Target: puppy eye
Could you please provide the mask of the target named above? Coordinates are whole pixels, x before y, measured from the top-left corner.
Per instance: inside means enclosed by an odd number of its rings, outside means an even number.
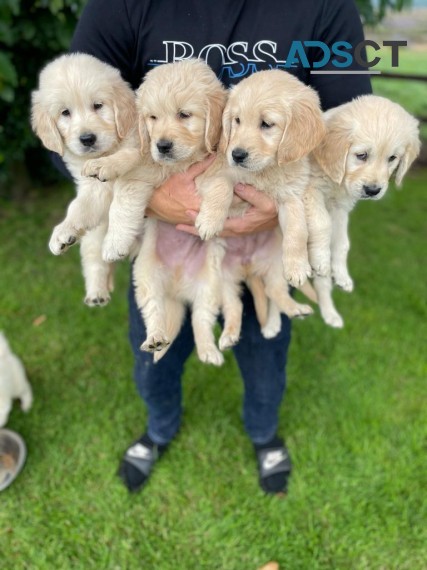
[[[153,120],[157,120],[157,117],[155,115],[151,115],[149,118]]]
[[[364,162],[366,161],[368,157],[368,153],[364,152],[366,153],[360,153],[356,154],[357,159]]]
[[[103,104],[101,103],[94,103],[93,108],[95,109],[93,110],[98,110],[102,108],[103,106]]]
[[[262,129],[269,129],[275,125],[272,123],[267,123],[266,121],[262,121],[261,126]]]
[[[70,109],[64,109],[61,113],[61,115],[67,117],[71,115],[70,111],[68,110]]]
[[[191,113],[190,113],[183,111],[179,111],[178,114],[178,118],[181,119],[187,119],[191,117]]]
[[[394,155],[393,155],[389,157],[388,162],[390,163],[396,160],[397,157]]]
[[[240,124],[240,118],[236,117],[235,120],[236,124]]]

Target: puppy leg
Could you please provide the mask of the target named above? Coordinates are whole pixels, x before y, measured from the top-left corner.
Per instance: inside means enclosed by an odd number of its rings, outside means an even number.
[[[179,333],[185,316],[185,305],[180,301],[166,297],[165,299],[166,307],[166,335],[171,343],[160,351],[154,353],[154,362],[158,362],[166,353],[173,342]]]
[[[135,285],[135,297],[146,327],[147,338],[140,347],[142,351],[151,352],[161,351],[171,343],[166,333],[168,320],[167,315],[166,291],[165,282],[167,277],[162,267],[159,267],[155,252],[156,242],[156,222],[149,224],[139,253],[135,260],[133,268],[133,281]]]
[[[316,275],[329,275],[331,271],[331,253],[330,249],[331,237],[331,221],[329,213],[326,208],[323,196],[321,192],[310,186],[304,194],[304,202],[306,218],[308,230],[308,252],[310,264]]]
[[[24,389],[20,396],[21,407],[24,412],[28,412],[32,405],[33,399],[32,391],[28,381],[26,381]]]
[[[319,307],[321,315],[325,323],[334,328],[343,328],[344,323],[342,318],[336,309],[332,297],[332,280],[330,276],[325,277],[315,276],[313,282],[317,294]]]
[[[103,240],[107,231],[107,224],[101,224],[96,228],[82,237],[80,249],[83,272],[85,281],[86,293],[84,301],[88,306],[105,306],[110,300],[110,294],[113,290],[113,264],[105,262],[102,258],[102,248]]]
[[[221,351],[223,351],[235,345],[239,340],[241,328],[243,311],[243,305],[240,298],[238,285],[230,281],[225,280],[222,285],[222,310],[224,318],[224,328],[219,340],[219,347]]]
[[[204,240],[210,239],[221,231],[227,218],[233,198],[233,187],[230,181],[223,176],[219,176],[204,180],[199,190],[202,199],[199,213],[195,221],[195,226],[200,236]]]
[[[11,410],[12,406],[12,401],[10,397],[0,395],[0,428],[4,427],[6,424],[8,420],[9,414]]]
[[[131,149],[122,149],[110,156],[87,160],[82,168],[82,176],[90,177],[94,177],[103,182],[115,179],[126,174],[131,170],[139,165],[141,161],[141,155],[139,149],[129,148]]]
[[[102,254],[104,261],[110,262],[122,259],[128,255],[136,238],[142,233],[145,210],[154,188],[138,180],[126,180],[118,179],[114,184],[114,195],[109,212],[109,226],[107,234],[104,241]]]
[[[276,263],[272,263],[264,278],[266,289],[266,293],[269,299],[278,306],[279,310],[284,313],[290,318],[303,318],[312,314],[313,314],[313,309],[308,305],[300,304],[293,299],[289,293],[288,285],[284,279],[282,273],[282,267]],[[273,314],[272,318],[278,318]],[[274,311],[274,307],[270,309]]]
[[[279,223],[283,236],[283,263],[285,278],[287,282],[296,287],[302,285],[312,273],[308,259],[308,251],[307,246],[308,234],[303,201],[297,197],[293,196],[288,198],[279,205],[278,211]]]
[[[213,330],[219,311],[219,307],[215,305],[209,297],[209,291],[202,287],[198,292],[194,301],[192,311],[192,325],[196,347],[199,359],[203,362],[219,366],[223,364],[224,360],[223,356],[216,346]]]
[[[146,299],[142,308],[142,314],[146,327],[147,337],[140,347],[142,351],[150,352],[161,351],[171,343],[166,332],[167,326],[166,307],[163,298],[159,295],[155,295]]]
[[[279,307],[274,302],[270,300],[268,307],[268,313],[267,320],[265,324],[261,329],[261,333],[265,338],[270,339],[276,337],[279,333],[281,329],[281,316]]]
[[[221,264],[225,254],[225,248],[222,240],[209,240],[206,257],[202,272],[198,275],[192,305],[192,324],[195,343],[199,359],[203,362],[210,363],[218,366],[223,364],[224,360],[223,356],[216,346],[215,339],[213,331],[216,320],[219,313],[222,299]],[[232,332],[236,332],[234,328]]]
[[[103,184],[96,180],[83,180],[78,183],[78,195],[70,204],[68,208],[66,218],[59,224],[55,227],[49,242],[49,248],[54,255],[58,255],[65,252],[69,247],[75,243],[88,231],[96,227],[108,217],[108,211],[112,198],[112,188],[111,184]]]
[[[347,266],[347,258],[350,247],[350,243],[348,235],[348,222],[349,216],[346,210],[339,208],[334,208],[331,213],[332,229],[331,252],[332,276],[337,286],[341,287],[344,291],[351,292],[353,289],[353,281],[349,274]]]

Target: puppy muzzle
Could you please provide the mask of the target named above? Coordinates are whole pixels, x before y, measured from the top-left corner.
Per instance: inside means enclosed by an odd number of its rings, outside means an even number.
[[[234,162],[236,164],[243,166],[249,155],[249,153],[244,149],[239,147],[235,147],[232,151],[231,155]]]
[[[381,192],[382,188],[381,186],[373,185],[364,185],[363,188],[364,198],[368,199],[370,198],[374,198]]]

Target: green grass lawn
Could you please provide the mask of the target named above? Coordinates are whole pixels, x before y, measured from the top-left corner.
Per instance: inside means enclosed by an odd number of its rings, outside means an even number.
[[[0,495],[0,567],[6,569],[65,569],[254,570],[271,559],[279,561],[281,570],[425,570],[427,557],[425,354],[426,327],[424,237],[426,171],[415,171],[405,182],[403,192],[392,189],[381,203],[360,203],[352,218],[350,268],[357,287],[352,295],[336,292],[336,302],[347,323],[342,332],[325,326],[318,315],[295,324],[288,371],[288,391],[281,413],[281,432],[285,433],[295,467],[287,499],[264,496],[258,487],[254,455],[240,423],[241,382],[232,355],[219,371],[190,358],[184,378],[186,414],[182,430],[142,494],[128,495],[115,473],[124,448],[144,429],[145,412],[132,382],[132,358],[128,347],[126,295],[128,268],[124,262],[118,269],[116,290],[110,305],[103,309],[89,309],[82,304],[83,288],[77,249],[58,259],[46,249],[51,229],[60,219],[73,192],[68,186],[55,192],[36,191],[24,205],[0,204],[0,324],[14,349],[24,360],[35,394],[34,408],[25,416],[16,404],[7,426],[23,435],[29,450],[27,465],[15,483]],[[43,314],[43,324],[32,324]]]

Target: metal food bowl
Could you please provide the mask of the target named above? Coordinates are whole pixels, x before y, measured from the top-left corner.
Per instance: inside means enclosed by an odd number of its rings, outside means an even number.
[[[20,435],[10,430],[6,429],[0,428],[0,491],[6,489],[15,479],[22,469],[26,459],[27,453],[26,446]]]

